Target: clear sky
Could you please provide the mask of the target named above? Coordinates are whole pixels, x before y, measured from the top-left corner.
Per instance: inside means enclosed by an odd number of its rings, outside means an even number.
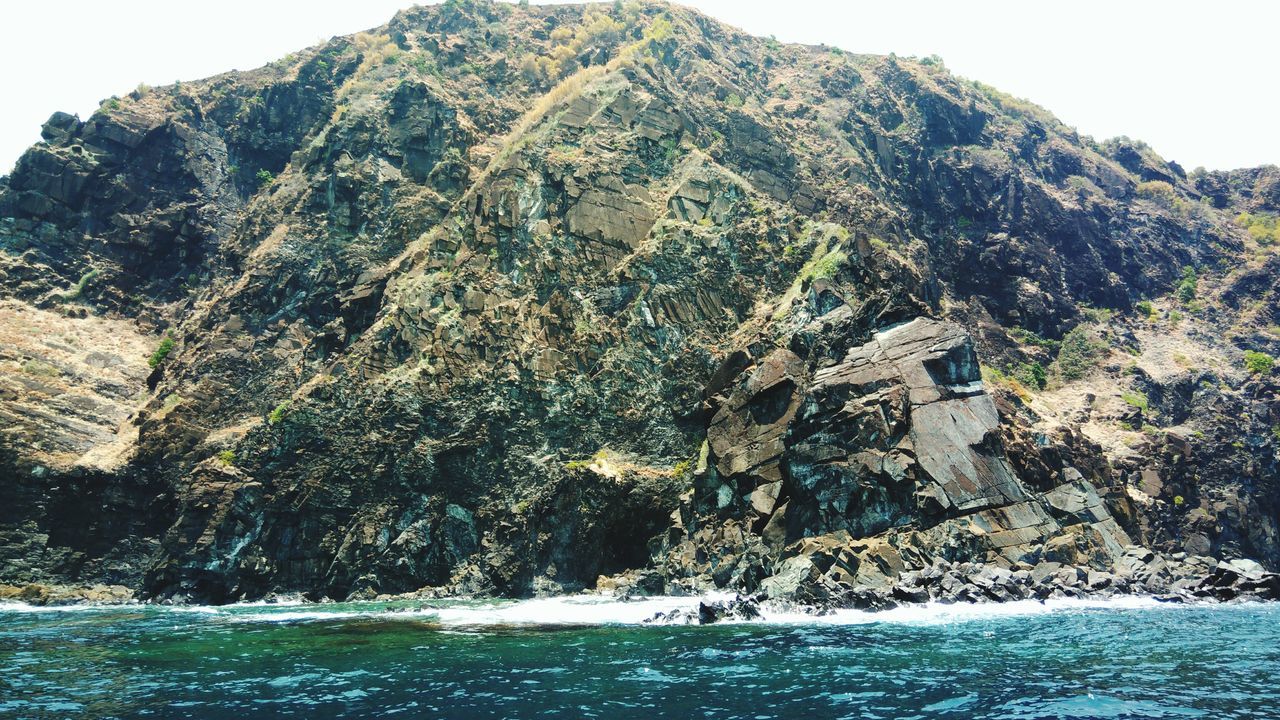
[[[1045,106],[1068,124],[1100,139],[1122,134],[1147,141],[1162,155],[1190,168],[1222,169],[1280,162],[1280,1],[1240,0],[1140,2],[1136,0],[790,0],[689,0],[688,4],[755,34],[776,36],[781,41],[832,44],[853,52],[940,55],[952,71]],[[407,0],[112,0],[61,0],[47,3],[7,0],[0,4],[0,87],[6,106],[0,117],[0,174],[8,172],[24,148],[39,139],[39,125],[56,109],[88,116],[103,98],[128,92],[141,82],[157,85],[255,67],[331,36],[351,33],[383,24]]]

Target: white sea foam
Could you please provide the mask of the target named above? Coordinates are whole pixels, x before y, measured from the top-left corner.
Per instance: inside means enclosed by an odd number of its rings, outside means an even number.
[[[769,612],[767,607],[764,611],[764,621],[774,623],[834,624],[840,625],[878,623],[926,625],[948,624],[971,621],[1089,610],[1114,610],[1187,607],[1161,602],[1149,596],[1121,596],[1108,599],[1074,599],[1024,600],[999,603],[929,603],[904,605],[891,609],[875,611],[843,609],[819,616],[798,612]]]
[[[332,620],[373,619],[427,621],[446,627],[515,626],[589,626],[642,624],[658,615],[680,610],[695,618],[700,602],[722,601],[733,595],[714,595],[699,597],[677,597],[665,596],[625,600],[595,595],[577,595],[514,601],[438,601],[417,606],[403,602],[392,604],[373,602],[318,604],[299,602],[246,603],[222,606],[92,605],[38,606],[16,603],[0,604],[0,613],[147,612],[203,615],[220,621],[252,623],[291,623]],[[1001,603],[904,605],[890,610],[872,611],[848,609],[817,615],[762,605],[760,618],[752,620],[728,620],[732,623],[847,625],[879,623],[917,625],[940,625],[1002,618],[1082,611],[1201,607],[1207,606],[1163,603],[1150,597],[1124,596],[1108,599],[1071,599],[1029,600]],[[1244,607],[1256,604],[1210,605],[1222,609]]]
[[[267,606],[256,605],[251,613],[246,605],[182,608],[186,611],[217,615],[236,622],[297,622],[359,618],[431,621],[446,627],[511,626],[573,626],[640,625],[660,614],[684,610],[686,618],[695,617],[700,603],[726,600],[733,595],[690,597],[659,596],[625,601],[598,595],[578,595],[515,601],[441,603],[433,607],[390,607],[380,604],[344,603],[330,609],[320,605],[276,611]],[[940,625],[997,618],[1036,615],[1058,612],[1186,607],[1161,603],[1150,597],[1129,596],[1110,599],[1081,600],[1075,599],[1031,600],[1002,603],[905,605],[894,609],[878,611],[846,609],[819,615],[762,606],[761,617],[751,620],[726,620],[730,624],[799,624],[848,625],[879,623],[922,625]]]
[[[333,606],[313,605],[303,608],[293,607],[278,611],[266,606],[255,606],[250,610],[244,605],[186,607],[182,611],[208,614],[236,622],[294,622],[358,618],[427,621],[448,627],[487,626],[585,626],[641,624],[658,614],[678,610],[696,611],[700,602],[726,599],[731,596],[685,597],[656,597],[624,601],[600,595],[575,595],[524,600],[433,602],[418,607],[377,603],[340,603]]]
[[[116,612],[127,612],[131,610],[136,610],[144,606],[136,603],[118,604],[91,604],[85,603],[62,605],[35,605],[23,602],[0,601],[0,613],[70,613],[115,611]]]

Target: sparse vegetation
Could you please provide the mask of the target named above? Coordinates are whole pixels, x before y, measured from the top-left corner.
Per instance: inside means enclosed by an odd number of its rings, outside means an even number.
[[[83,274],[72,288],[62,295],[63,301],[73,301],[79,298],[83,293],[89,283],[100,275],[100,270],[93,268]]]
[[[275,178],[274,174],[265,169],[262,169],[257,172],[255,177],[258,187],[261,188],[269,186],[274,182]]]
[[[1145,413],[1149,411],[1149,399],[1145,394],[1137,391],[1123,391],[1120,398],[1128,405],[1137,409]]]
[[[1268,354],[1263,352],[1251,350],[1244,351],[1244,363],[1249,372],[1256,374],[1269,374],[1273,369],[1275,362],[1274,358]]]
[[[1176,290],[1177,297],[1184,304],[1190,304],[1195,300],[1198,289],[1198,275],[1196,269],[1190,266],[1185,266],[1182,271],[1182,275]]]
[[[1008,388],[1024,402],[1030,402],[1032,398],[1031,391],[1018,379],[996,368],[984,365],[979,368],[983,382],[992,386],[1002,386]]]
[[[1139,183],[1136,187],[1136,192],[1139,197],[1150,200],[1158,204],[1168,207],[1172,207],[1177,197],[1173,186],[1168,182],[1156,180]]]
[[[233,450],[228,449],[220,452],[217,457],[220,464],[229,467],[234,465],[236,458],[235,454]]]
[[[1011,369],[1009,374],[1025,386],[1032,387],[1039,390],[1045,389],[1047,385],[1047,371],[1040,362],[1022,363]]]
[[[57,368],[50,364],[39,360],[30,359],[23,362],[20,367],[21,371],[26,374],[40,377],[53,378],[61,375],[61,371]]]
[[[565,463],[564,468],[571,471],[583,470],[598,462],[605,460],[608,456],[608,450],[604,449],[600,449],[588,458],[571,460]]]
[[[582,68],[579,59],[589,48],[608,47],[616,45],[623,35],[628,25],[602,12],[586,12],[583,17],[583,22],[575,28],[557,27],[551,33],[552,49],[548,55],[526,55],[521,59],[519,68],[526,81],[542,84],[547,84],[570,76]]]
[[[284,400],[268,413],[267,419],[268,425],[274,425],[280,422],[289,412],[292,403],[288,400]]]
[[[1149,301],[1143,300],[1135,303],[1135,308],[1139,313],[1142,316],[1149,320],[1154,319],[1156,312],[1154,305]]]
[[[1083,324],[1075,327],[1064,336],[1055,363],[1059,377],[1068,381],[1080,379],[1086,376],[1109,352],[1109,345],[1100,337],[1095,329]]]
[[[161,341],[148,360],[149,367],[154,368],[161,364],[169,355],[173,349],[175,342],[172,336],[166,336]]]
[[[1087,177],[1078,175],[1069,175],[1066,180],[1067,186],[1082,195],[1095,196],[1102,196],[1105,194],[1092,180]]]
[[[1280,242],[1280,223],[1275,215],[1265,213],[1253,214],[1245,212],[1237,216],[1235,220],[1236,224],[1245,229],[1251,239],[1261,245],[1269,245]]]
[[[806,280],[827,279],[832,279],[847,262],[847,254],[838,250],[832,250],[816,260],[806,265],[801,274],[802,278]]]
[[[669,474],[673,477],[682,477],[688,474],[693,469],[694,461],[693,457],[676,463],[671,469]]]
[[[1007,330],[1008,335],[1021,344],[1043,348],[1056,353],[1061,345],[1060,341],[1044,338],[1037,333],[1028,329],[1019,327],[1012,327]]]

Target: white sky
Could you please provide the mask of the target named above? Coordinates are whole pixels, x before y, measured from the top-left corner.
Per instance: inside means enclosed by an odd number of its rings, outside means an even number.
[[[686,3],[757,35],[774,35],[783,42],[827,43],[855,52],[941,55],[951,70],[1047,107],[1068,124],[1100,139],[1122,134],[1147,141],[1160,153],[1190,169],[1201,165],[1215,170],[1280,162],[1280,90],[1280,2],[1240,0],[1139,2],[1132,0],[815,0],[690,0]],[[258,66],[323,39],[381,25],[409,0],[113,0],[61,0],[49,4],[20,0],[0,0],[0,94],[6,106],[0,114],[0,174],[8,172],[24,148],[39,139],[39,125],[56,109],[88,116],[103,98],[130,91],[140,82],[156,85]]]

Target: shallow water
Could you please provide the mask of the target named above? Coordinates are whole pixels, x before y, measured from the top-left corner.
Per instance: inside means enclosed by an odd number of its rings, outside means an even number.
[[[0,606],[0,718],[94,717],[233,718],[262,717],[635,718],[1280,718],[1280,605],[1166,607],[1149,601],[918,607],[878,614],[847,612],[830,617],[768,616],[765,621],[707,626],[654,626],[637,624],[657,611],[690,606],[689,599],[658,599],[635,603],[562,598],[514,603],[251,605],[215,608],[136,607],[52,609]]]

